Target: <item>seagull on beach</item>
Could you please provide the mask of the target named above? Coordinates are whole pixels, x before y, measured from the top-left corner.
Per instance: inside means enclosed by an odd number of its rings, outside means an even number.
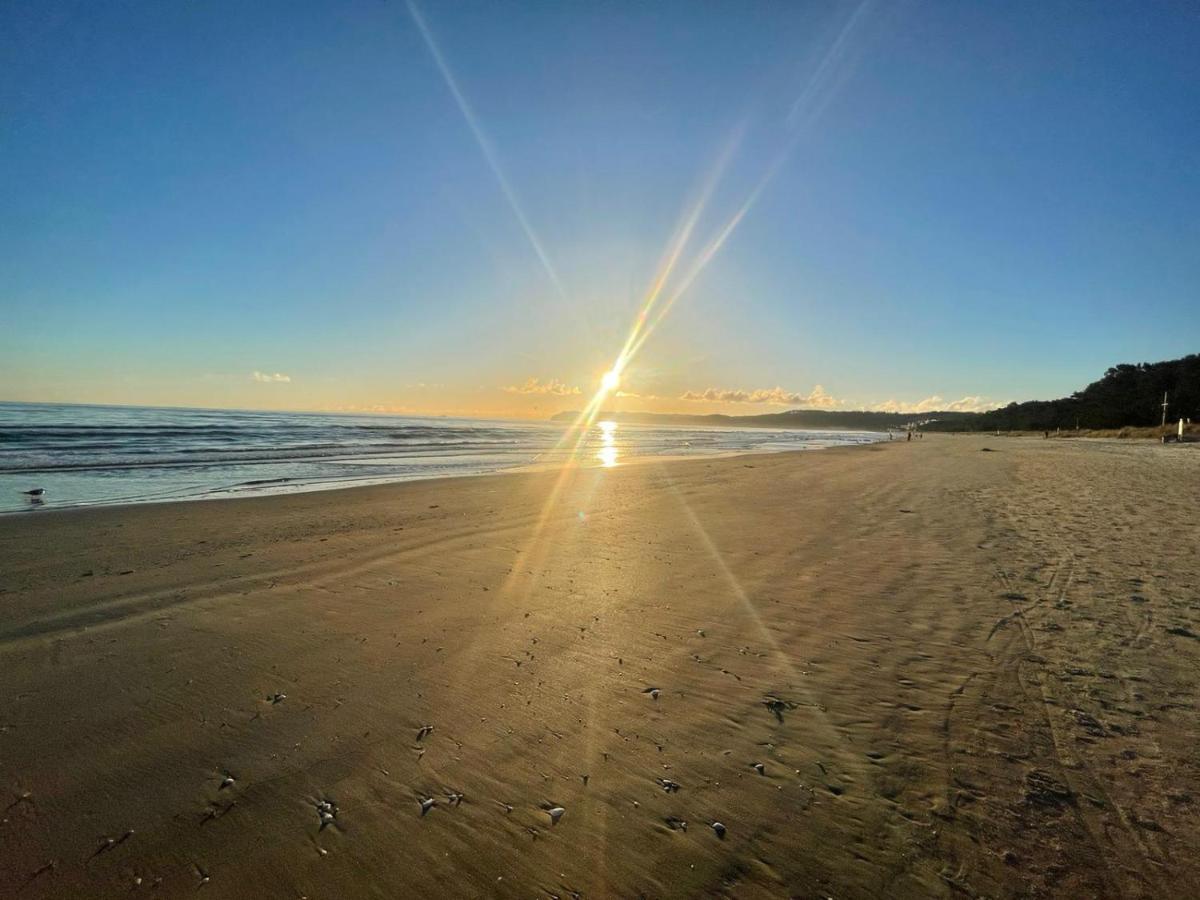
[[[41,497],[45,492],[45,488],[36,488],[22,492],[26,495],[33,497]]]

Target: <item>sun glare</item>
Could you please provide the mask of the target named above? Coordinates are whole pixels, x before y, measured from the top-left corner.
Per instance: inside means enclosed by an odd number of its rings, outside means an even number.
[[[601,381],[601,389],[606,393],[610,393],[614,391],[619,387],[620,377],[616,370],[610,370],[603,375]]]
[[[617,466],[619,451],[616,442],[617,423],[613,421],[601,421],[596,424],[600,431],[601,446],[596,456],[604,468],[611,468]]]

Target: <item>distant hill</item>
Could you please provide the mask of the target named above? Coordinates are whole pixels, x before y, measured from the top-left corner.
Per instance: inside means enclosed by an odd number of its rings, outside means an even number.
[[[1041,430],[1068,429],[1117,429],[1127,426],[1155,426],[1161,422],[1163,393],[1168,393],[1168,418],[1177,421],[1180,416],[1200,421],[1200,353],[1178,359],[1154,363],[1121,364],[1109,369],[1100,380],[1067,398],[1045,401],[1026,401],[983,413],[939,411],[916,413],[897,413],[864,411],[791,410],[779,413],[744,416],[601,412],[599,418],[634,424],[653,424],[698,427],[710,426],[880,431],[920,424],[924,430],[947,431]],[[579,412],[563,412],[554,416],[553,421],[575,421]]]
[[[938,414],[930,414],[938,420],[922,426],[927,430],[949,431],[970,430],[1011,430],[1100,429],[1154,426],[1161,424],[1164,391],[1168,397],[1168,421],[1177,421],[1181,416],[1200,420],[1200,355],[1192,354],[1179,359],[1153,363],[1121,364],[1109,369],[1101,379],[1068,397],[1055,400],[1014,403],[997,410],[951,419]]]
[[[633,424],[651,424],[696,427],[755,427],[777,429],[810,429],[882,431],[889,429],[903,429],[909,425],[936,417],[941,421],[950,422],[969,418],[974,414],[953,412],[900,413],[857,411],[792,410],[780,413],[745,416],[670,414],[623,412],[601,412],[598,418]],[[553,417],[553,421],[575,421],[579,412],[562,412]]]

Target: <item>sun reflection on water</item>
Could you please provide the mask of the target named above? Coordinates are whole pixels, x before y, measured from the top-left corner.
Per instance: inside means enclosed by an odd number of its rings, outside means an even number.
[[[595,456],[603,467],[609,468],[617,466],[619,452],[616,440],[617,423],[613,421],[602,421],[597,423],[600,434],[601,447]]]

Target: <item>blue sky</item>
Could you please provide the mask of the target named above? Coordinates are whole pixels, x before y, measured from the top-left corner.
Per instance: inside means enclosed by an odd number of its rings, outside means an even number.
[[[1097,378],[1110,364],[1168,358],[1200,350],[1200,15],[1192,3],[419,3],[430,44],[406,3],[43,3],[0,7],[0,375],[0,399],[531,415],[581,407],[621,349],[680,223],[713,184],[654,314],[742,207],[744,214],[622,371],[620,404],[629,409],[752,412],[808,403],[851,407],[965,405],[1063,395]],[[445,76],[453,77],[480,131],[474,133]]]

